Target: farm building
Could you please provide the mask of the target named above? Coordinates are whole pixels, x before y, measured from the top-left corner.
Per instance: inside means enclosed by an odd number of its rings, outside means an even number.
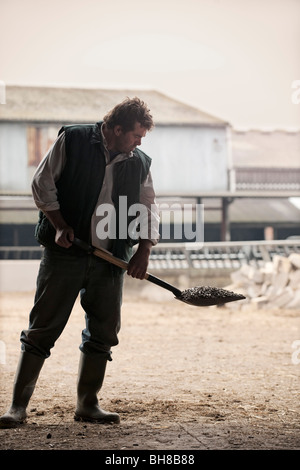
[[[143,145],[153,159],[152,170],[158,194],[187,193],[194,194],[202,191],[227,190],[228,151],[227,153],[227,123],[172,99],[156,91],[79,89],[61,88],[13,87],[8,86],[6,92],[6,104],[0,107],[1,174],[0,187],[2,193],[29,193],[32,173],[57,135],[57,131],[63,124],[82,123],[93,123],[99,121],[113,106],[127,97],[139,96],[149,105],[156,124],[155,128],[145,139]]]
[[[127,97],[138,96],[148,104],[154,117],[156,127],[145,138],[141,147],[152,159],[152,171],[158,202],[174,201],[200,203],[204,205],[204,241],[265,239],[267,228],[275,239],[299,234],[300,211],[290,198],[300,195],[299,175],[300,169],[300,133],[281,131],[268,133],[259,131],[242,132],[233,130],[229,123],[153,90],[125,90],[78,88],[18,86],[6,86],[6,103],[0,105],[0,215],[1,219],[0,246],[35,245],[33,233],[37,217],[37,211],[31,198],[30,183],[35,169],[55,139],[60,128],[64,124],[97,122],[116,104]]]

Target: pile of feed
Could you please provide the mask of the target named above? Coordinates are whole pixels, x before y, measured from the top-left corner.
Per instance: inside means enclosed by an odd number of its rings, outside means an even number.
[[[221,305],[230,302],[244,299],[245,297],[242,295],[222,288],[207,286],[201,286],[199,287],[195,287],[182,291],[180,296],[176,297],[178,299],[195,306],[200,306]]]

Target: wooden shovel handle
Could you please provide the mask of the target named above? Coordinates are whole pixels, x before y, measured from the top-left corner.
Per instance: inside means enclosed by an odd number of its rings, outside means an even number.
[[[128,268],[128,263],[123,260],[116,257],[112,255],[112,254],[105,250],[104,249],[94,248],[93,253],[95,255],[100,258],[109,262],[125,270],[129,269]]]
[[[76,238],[75,237],[73,244],[92,254],[117,266],[127,271],[128,267],[128,263],[123,260],[116,257],[106,250],[105,249],[92,247],[86,243]],[[177,297],[181,296],[181,291],[174,286],[162,280],[147,272],[145,276],[145,279],[171,292]]]
[[[104,249],[94,248],[93,253],[95,255],[121,268],[127,271],[128,265],[125,261],[114,256],[110,253]],[[174,286],[151,274],[146,271],[145,279],[165,289],[170,291],[177,297],[181,296],[181,291]]]

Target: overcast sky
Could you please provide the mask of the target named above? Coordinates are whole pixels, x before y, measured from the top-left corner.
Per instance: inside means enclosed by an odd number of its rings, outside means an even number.
[[[152,88],[230,122],[234,127],[261,128],[300,128],[300,104],[292,103],[293,83],[300,78],[300,0],[152,0],[147,2],[139,0],[0,0],[0,80],[7,84],[27,84],[75,86]]]

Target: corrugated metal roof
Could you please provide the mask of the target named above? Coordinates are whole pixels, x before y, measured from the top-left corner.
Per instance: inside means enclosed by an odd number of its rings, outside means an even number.
[[[154,90],[106,89],[29,86],[20,86],[6,85],[6,104],[0,106],[0,121],[63,122],[69,123],[76,122],[95,122],[101,119],[112,108],[127,97],[131,98],[136,96],[145,101],[150,108],[156,124],[161,125],[190,125],[221,126],[228,125],[224,121],[178,101]]]
[[[279,168],[300,168],[300,130],[291,131],[287,130],[275,130],[268,132],[261,130],[251,130],[243,132],[232,129],[232,158],[234,167],[253,167],[258,168],[262,167]]]

